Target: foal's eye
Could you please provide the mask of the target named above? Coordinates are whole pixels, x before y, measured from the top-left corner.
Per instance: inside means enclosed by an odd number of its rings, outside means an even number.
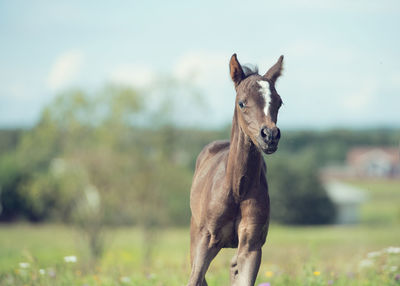
[[[245,103],[243,101],[239,101],[238,104],[241,109],[243,109],[245,107]]]

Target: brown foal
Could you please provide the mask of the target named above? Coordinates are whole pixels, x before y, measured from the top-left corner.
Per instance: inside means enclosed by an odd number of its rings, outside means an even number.
[[[268,230],[270,205],[266,175],[266,167],[262,153],[271,154],[276,151],[280,137],[280,131],[276,126],[278,111],[281,105],[282,101],[275,88],[275,82],[281,74],[283,57],[262,76],[255,72],[248,74],[249,69],[241,66],[235,54],[230,59],[230,74],[235,86],[236,92],[235,106],[230,141],[216,141],[207,145],[198,156],[191,189],[190,204],[192,214],[191,221],[191,262],[192,270],[188,285],[206,285],[205,274],[212,260],[222,248],[238,248],[237,253],[231,261],[231,284],[243,286],[254,285],[260,265],[262,252],[261,248],[265,242]]]

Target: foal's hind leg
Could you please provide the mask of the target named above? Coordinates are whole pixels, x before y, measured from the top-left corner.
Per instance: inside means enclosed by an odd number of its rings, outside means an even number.
[[[191,247],[192,269],[190,278],[188,286],[207,286],[205,275],[212,260],[217,254],[221,248],[212,243],[210,244],[211,239],[211,235],[207,232],[203,232],[191,230],[191,234],[192,238]],[[193,228],[193,222],[192,225]]]

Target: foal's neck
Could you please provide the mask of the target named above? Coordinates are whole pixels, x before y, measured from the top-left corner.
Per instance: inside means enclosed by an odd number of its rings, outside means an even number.
[[[248,135],[245,134],[239,125],[237,117],[237,111],[235,110],[232,125],[229,155],[227,165],[227,179],[236,195],[240,198],[244,195],[245,192],[255,184],[259,183],[262,161],[262,155],[259,150],[254,144]]]

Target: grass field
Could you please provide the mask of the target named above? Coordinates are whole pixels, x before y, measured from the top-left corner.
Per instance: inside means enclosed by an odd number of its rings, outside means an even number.
[[[96,265],[90,264],[82,235],[75,229],[61,225],[44,225],[13,224],[0,226],[0,285],[168,285],[185,285],[190,272],[189,261],[189,236],[188,229],[168,229],[155,231],[152,237],[144,236],[144,232],[137,228],[126,228],[108,229],[106,235],[107,247],[103,256]],[[273,286],[298,285],[400,285],[400,245],[399,200],[400,184],[395,182],[351,182],[355,185],[366,188],[370,199],[362,208],[362,224],[355,226],[291,227],[271,225],[267,242],[263,249],[263,259],[256,285],[269,285]],[[229,285],[229,262],[235,251],[229,249],[221,252],[213,262],[207,275],[208,285]]]
[[[366,190],[367,200],[361,207],[361,217],[363,223],[374,224],[400,224],[400,180],[368,180],[364,181],[358,180],[352,180],[347,183],[349,183]]]

